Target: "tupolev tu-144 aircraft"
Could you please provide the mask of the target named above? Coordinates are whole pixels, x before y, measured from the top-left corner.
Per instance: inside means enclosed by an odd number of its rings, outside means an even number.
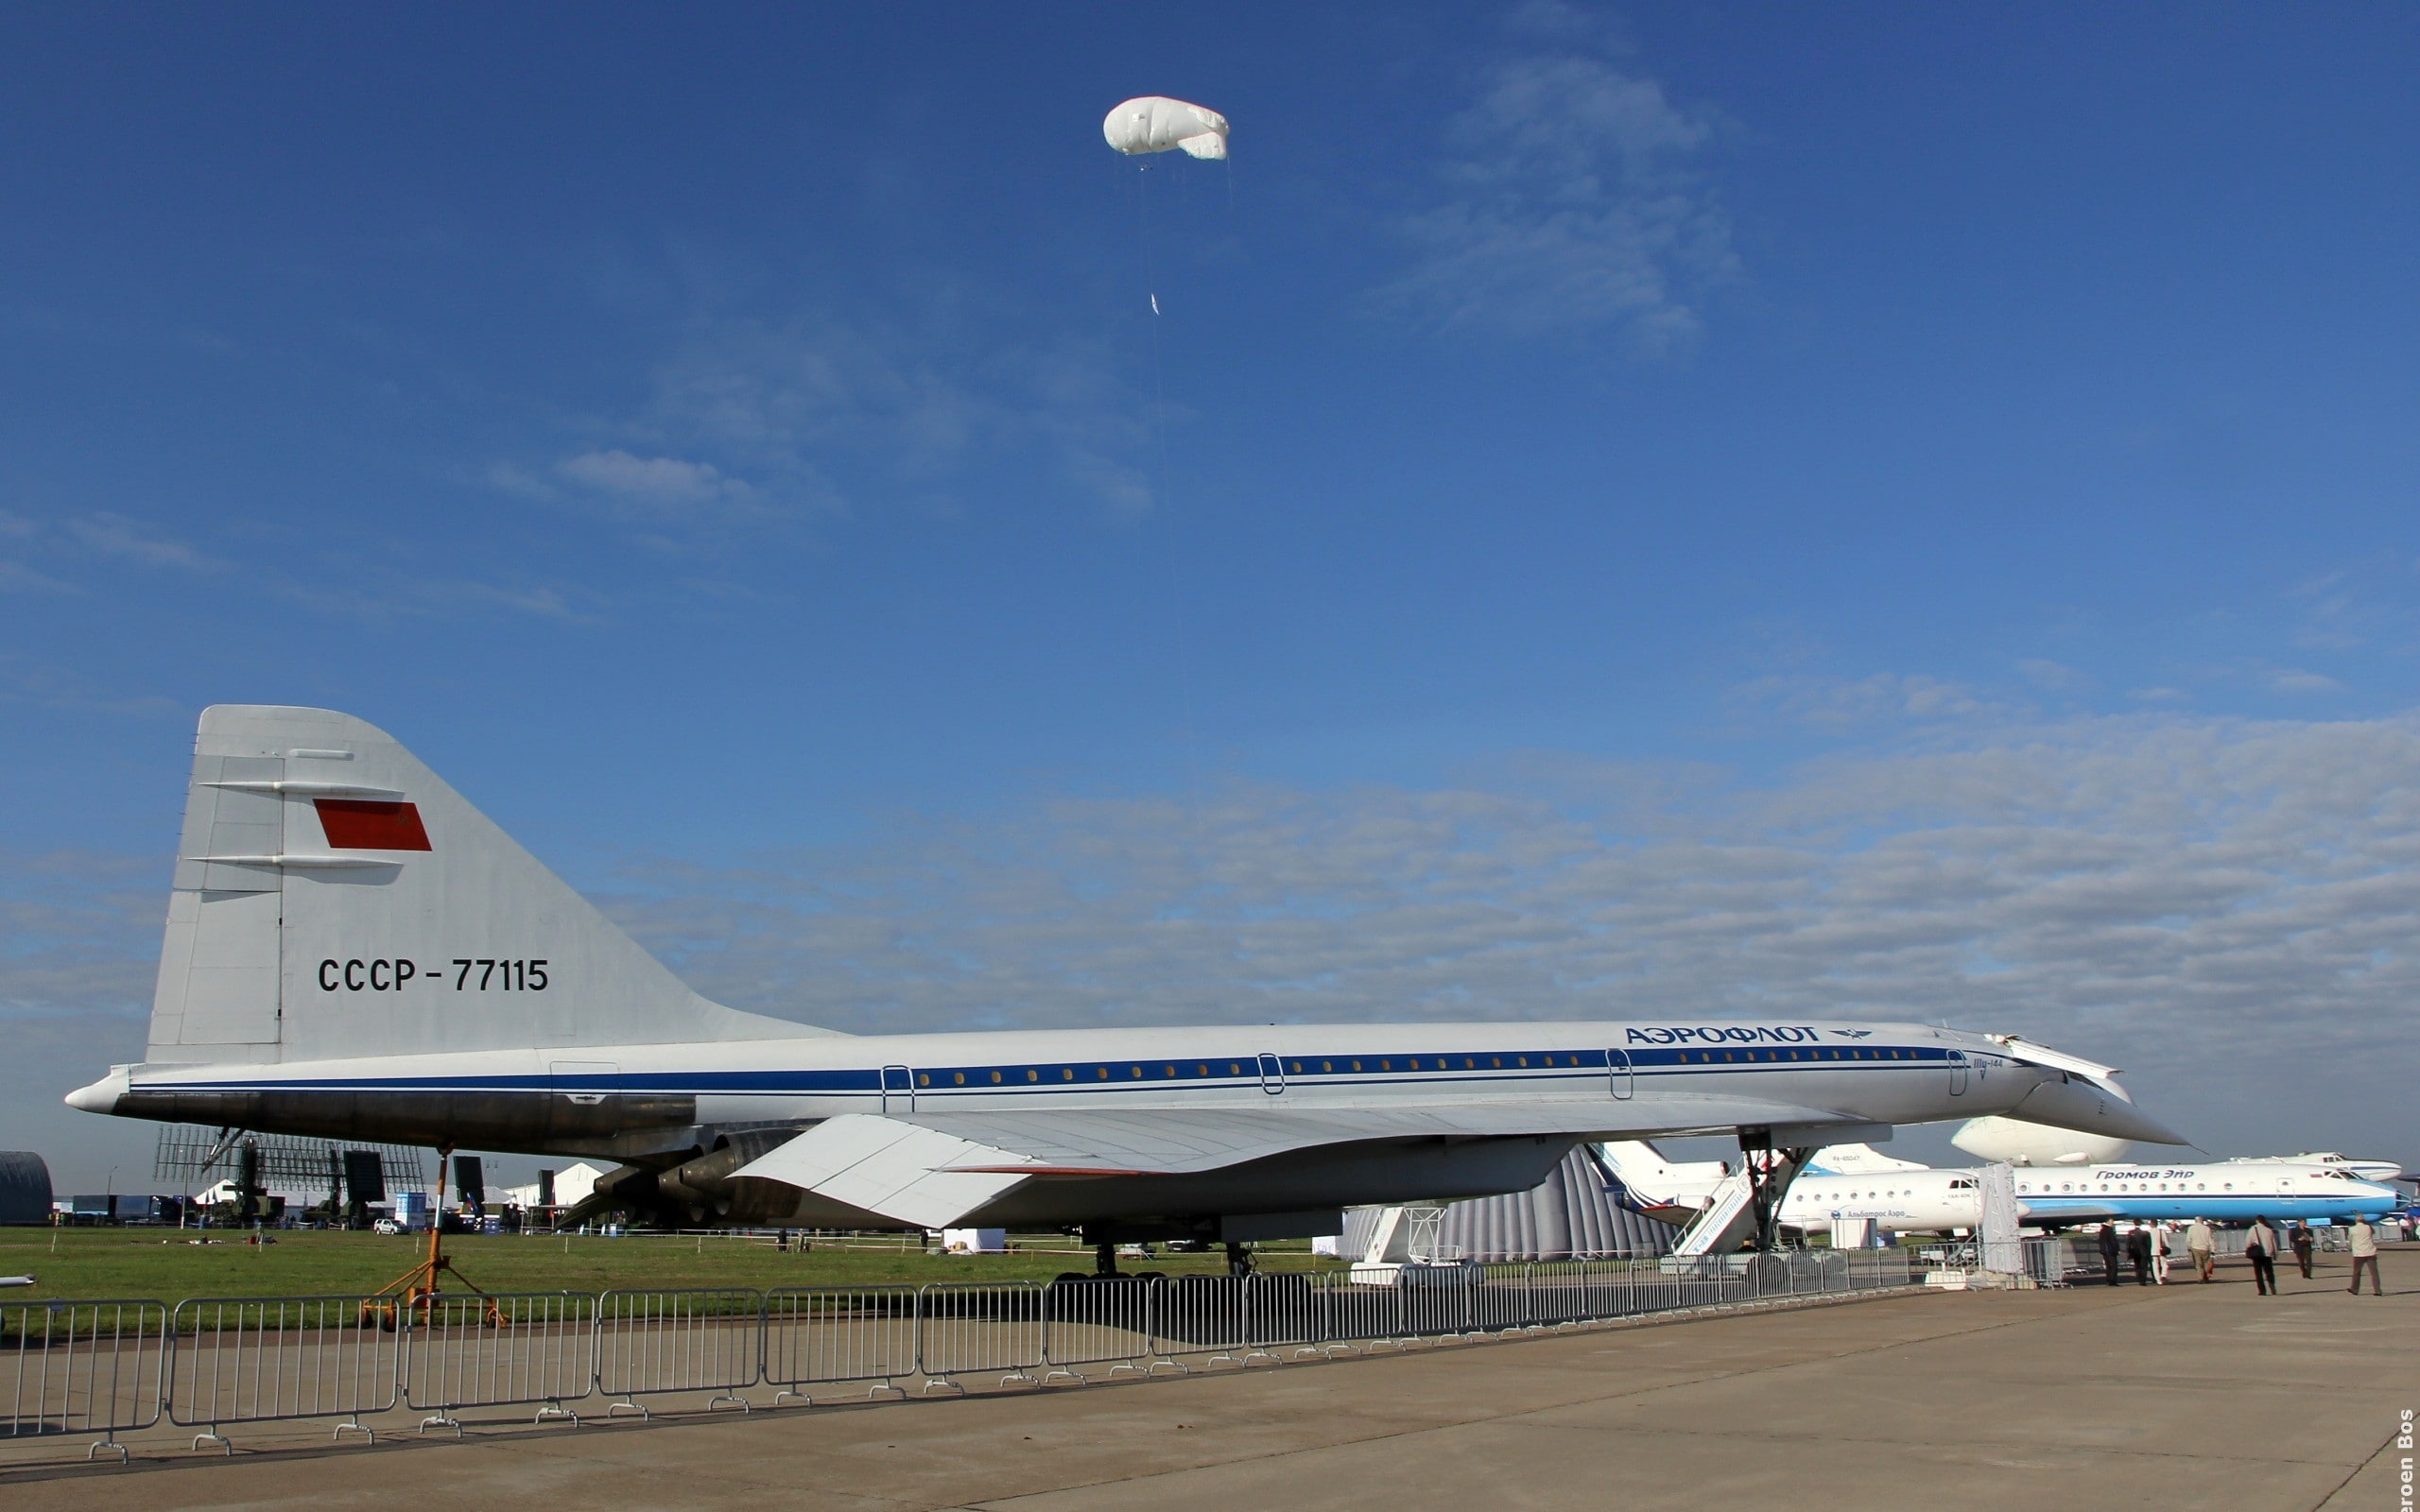
[[[2000,1113],[2117,1139],[2182,1143],[2135,1107],[2111,1069],[2007,1037],[1907,1024],[1789,1021],[1377,1023],[853,1036],[735,1010],[701,999],[383,731],[338,712],[221,705],[202,713],[146,1056],[67,1096],[83,1110],[261,1132],[615,1160],[624,1165],[601,1185],[614,1206],[692,1218],[821,1228],[1062,1227],[1098,1246],[1150,1238],[1238,1242],[1338,1231],[1340,1207],[1494,1194],[1535,1187],[1579,1142],[1734,1133],[1756,1157],[1889,1135],[1889,1125]]]

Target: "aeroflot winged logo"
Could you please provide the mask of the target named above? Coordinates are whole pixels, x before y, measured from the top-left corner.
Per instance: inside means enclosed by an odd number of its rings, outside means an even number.
[[[406,801],[320,799],[313,800],[331,849],[430,851],[432,847],[415,804]]]

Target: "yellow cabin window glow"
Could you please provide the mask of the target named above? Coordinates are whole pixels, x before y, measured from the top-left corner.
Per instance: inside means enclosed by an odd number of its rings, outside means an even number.
[[[1142,1078],[1145,1074],[1144,1069],[1138,1065],[1132,1068],[1132,1075],[1135,1078]]]
[[[1063,1068],[1063,1080],[1071,1081],[1075,1079],[1076,1074],[1073,1068]]]
[[[1360,1072],[1363,1068],[1362,1062],[1357,1059],[1351,1062],[1351,1069],[1355,1072]]]
[[[1028,1070],[1028,1082],[1034,1082],[1038,1081],[1039,1074],[1037,1070]]]
[[[1323,1073],[1332,1072],[1333,1068],[1333,1062],[1323,1059],[1321,1063],[1321,1069]]]
[[[953,1074],[953,1080],[954,1084],[962,1086],[965,1082],[965,1077],[963,1073],[959,1073]]]
[[[1304,1072],[1304,1064],[1298,1061],[1291,1063],[1290,1072],[1294,1074],[1302,1074]]]
[[[1230,1074],[1239,1075],[1241,1072],[1241,1068],[1240,1063],[1230,1063]]]
[[[991,1074],[991,1079],[994,1084],[998,1084],[1002,1082],[1003,1076],[1000,1072],[995,1071]]]
[[[1178,1068],[1172,1064],[1165,1068],[1165,1075],[1171,1078],[1178,1075]]]
[[[1529,1064],[1528,1058],[1524,1056],[1516,1058],[1516,1065],[1521,1068],[1527,1068]]]
[[[924,1087],[927,1087],[931,1086],[929,1074],[920,1074],[918,1077],[918,1084]]]
[[[1109,1079],[1111,1073],[1110,1068],[1103,1066],[1096,1068],[1098,1079]]]

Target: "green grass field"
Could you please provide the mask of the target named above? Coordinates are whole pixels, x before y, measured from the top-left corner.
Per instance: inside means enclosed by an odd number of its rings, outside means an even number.
[[[443,1249],[470,1280],[492,1292],[718,1287],[833,1286],[1048,1279],[1067,1270],[1090,1271],[1091,1257],[1064,1240],[1056,1253],[1029,1246],[1005,1255],[929,1256],[917,1247],[822,1244],[805,1253],[777,1251],[769,1238],[447,1235]],[[254,1248],[237,1231],[95,1228],[60,1229],[0,1228],[0,1275],[32,1274],[36,1286],[0,1290],[0,1305],[58,1298],[143,1297],[174,1303],[190,1297],[358,1295],[385,1286],[424,1254],[426,1238],[329,1231],[271,1231],[275,1244]],[[1125,1260],[1122,1268],[1172,1274],[1223,1274],[1222,1255],[1163,1255],[1149,1261]],[[1263,1246],[1262,1264],[1301,1269],[1313,1262],[1305,1244]]]

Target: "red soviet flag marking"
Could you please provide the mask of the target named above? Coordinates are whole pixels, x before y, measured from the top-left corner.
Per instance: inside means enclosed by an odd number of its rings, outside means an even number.
[[[313,800],[331,848],[343,850],[433,850],[415,805],[411,802],[320,799]]]

